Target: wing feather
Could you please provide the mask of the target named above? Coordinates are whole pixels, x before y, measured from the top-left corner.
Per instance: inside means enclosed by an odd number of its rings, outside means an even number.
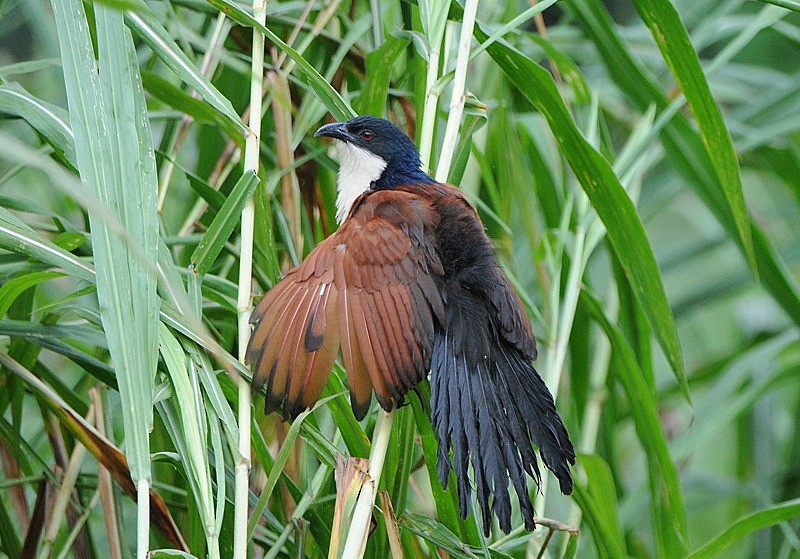
[[[341,295],[338,302],[339,312],[338,320],[339,328],[342,333],[342,352],[344,363],[348,376],[351,399],[351,404],[357,419],[363,418],[369,408],[370,398],[372,387],[366,365],[361,355],[361,351],[355,327],[355,321],[353,317],[349,300],[351,295],[346,289]]]
[[[444,312],[439,287],[443,273],[437,254],[435,235],[438,217],[430,201],[421,195],[400,190],[367,192],[356,201],[349,217],[339,230],[313,250],[301,265],[291,271],[267,293],[254,312],[252,319],[256,324],[246,355],[253,368],[253,389],[267,388],[266,411],[279,409],[292,418],[318,400],[340,348],[348,375],[352,407],[357,418],[365,416],[373,389],[380,405],[389,411],[402,402],[405,393],[425,377],[430,367],[435,323],[443,321]]]

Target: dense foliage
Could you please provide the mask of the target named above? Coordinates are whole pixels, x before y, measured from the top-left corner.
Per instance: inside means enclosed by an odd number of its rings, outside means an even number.
[[[483,537],[474,517],[459,519],[454,491],[443,491],[435,476],[436,452],[424,384],[395,415],[367,557],[685,557],[784,558],[800,556],[800,415],[800,244],[800,5],[797,1],[634,0],[632,4],[596,0],[488,1],[478,4],[469,48],[458,45],[473,2],[379,0],[271,1],[264,29],[250,16],[251,4],[220,0],[0,1],[0,557],[130,557],[137,538],[135,495],[150,496],[151,549],[180,549],[196,557],[232,557],[239,421],[238,319],[248,315],[238,296],[239,266],[254,234],[253,293],[258,296],[335,227],[335,156],[312,132],[324,122],[359,112],[387,116],[415,137],[427,168],[464,189],[473,200],[529,312],[541,347],[537,367],[554,393],[579,453],[574,496],[561,496],[551,480],[537,500],[540,528]],[[250,553],[268,557],[324,557],[341,543],[333,522],[337,488],[334,472],[342,456],[368,457],[378,406],[361,424],[353,418],[338,365],[318,407],[289,424],[262,413],[263,399],[254,396],[248,526]],[[254,36],[266,35],[260,151],[257,166],[244,156]],[[459,54],[468,92],[456,139],[445,138],[448,119],[458,102]],[[255,202],[255,227],[239,220],[251,194]]]

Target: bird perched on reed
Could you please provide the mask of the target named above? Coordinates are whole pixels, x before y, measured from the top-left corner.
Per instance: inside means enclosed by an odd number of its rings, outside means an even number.
[[[437,182],[420,169],[419,154],[410,139],[394,124],[373,116],[360,116],[348,121],[321,126],[315,135],[338,140],[340,157],[337,206],[338,230],[312,250],[305,260],[268,291],[253,313],[254,331],[246,354],[253,371],[253,390],[266,389],[266,412],[278,410],[291,419],[317,401],[340,350],[348,377],[351,404],[356,418],[365,417],[373,391],[381,407],[389,412],[402,403],[405,395],[430,373],[432,422],[439,441],[438,476],[446,488],[449,470],[455,471],[462,517],[469,513],[472,487],[467,473],[471,464],[484,530],[488,534],[494,512],[504,533],[511,529],[510,483],[515,488],[526,529],[534,529],[534,511],[526,484],[526,475],[541,483],[535,447],[546,467],[555,474],[565,495],[573,490],[569,466],[575,462],[574,449],[548,389],[531,364],[537,352],[532,329],[519,298],[499,265],[476,211],[457,187]]]

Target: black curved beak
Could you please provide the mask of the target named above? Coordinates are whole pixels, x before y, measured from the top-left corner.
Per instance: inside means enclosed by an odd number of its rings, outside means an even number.
[[[348,132],[346,127],[347,123],[345,122],[338,122],[324,125],[315,132],[315,137],[329,137],[347,142],[353,140],[352,135]]]

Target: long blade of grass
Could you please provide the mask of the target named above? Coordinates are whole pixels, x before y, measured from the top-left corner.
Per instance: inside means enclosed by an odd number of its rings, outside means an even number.
[[[251,27],[261,32],[272,44],[291,58],[298,66],[308,81],[309,85],[324,103],[326,107],[337,120],[347,120],[356,116],[352,108],[304,57],[296,50],[289,46],[274,33],[239,6],[229,0],[207,0],[208,3],[217,8],[237,23],[244,26]]]
[[[777,6],[791,10],[796,12],[800,12],[800,2],[793,0],[761,0],[759,1]]]
[[[180,442],[183,453],[183,463],[203,525],[211,557],[219,557],[219,534],[216,529],[217,525],[213,500],[211,476],[208,465],[208,454],[207,419],[199,383],[191,378],[189,372],[189,361],[180,344],[166,325],[160,324],[160,350],[171,379],[175,401],[175,410],[179,416],[181,433],[172,439]]]
[[[63,153],[64,157],[73,167],[77,165],[74,150],[74,137],[69,122],[69,116],[65,110],[35,97],[17,83],[0,85],[0,112],[4,112],[17,115],[22,118],[35,129],[42,134],[56,151]]]
[[[570,0],[569,6],[579,18],[596,47],[613,80],[641,111],[645,111],[654,104],[659,112],[667,110],[670,104],[666,96],[633,58],[614,29],[613,23],[609,15],[600,3],[586,0]],[[661,133],[661,141],[675,169],[695,191],[742,251],[740,237],[722,194],[722,189],[702,141],[696,132],[679,112],[673,116]],[[796,324],[800,324],[800,288],[775,250],[763,229],[750,219],[751,232],[759,277],[764,287]]]
[[[725,211],[729,212],[737,230],[743,251],[754,273],[758,272],[752,240],[748,214],[743,194],[739,166],[731,137],[705,77],[696,52],[674,5],[667,0],[633,0],[640,16],[649,28],[668,66],[677,80],[698,123],[701,136],[707,152],[716,173],[726,201]]]
[[[3,208],[0,208],[0,248],[24,255],[55,267],[65,269],[70,275],[93,283],[95,279],[94,269],[80,259],[47,239],[19,220],[12,214]]]
[[[234,127],[244,134],[246,129],[241,119],[232,106],[229,100],[223,95],[216,88],[189,59],[172,39],[162,25],[146,9],[136,12],[130,11],[125,13],[125,20],[127,24],[159,57],[170,68],[188,85],[194,89],[202,98],[227,118]]]
[[[99,60],[95,63],[92,44],[82,2],[67,0],[53,0],[71,119],[76,140],[76,157],[82,180],[102,202],[109,206],[145,255],[155,262],[157,258],[156,174],[149,125],[133,42],[120,13],[100,6],[95,11]],[[148,432],[152,427],[153,377],[157,361],[157,329],[159,305],[155,276],[134,254],[126,241],[111,231],[105,222],[90,215],[101,315],[115,366],[122,400],[127,452],[139,496],[139,532],[137,555],[144,558],[149,542],[149,516],[147,495],[151,478]]]
[[[596,455],[582,455],[579,459],[580,464],[586,473],[587,484],[576,482],[574,497],[591,529],[596,548],[599,555],[611,559],[618,557],[624,557],[626,553],[625,541],[619,518],[619,511],[615,486],[611,470],[606,462]]]
[[[744,516],[737,520],[716,537],[700,548],[689,555],[687,559],[708,559],[715,556],[728,547],[755,531],[777,525],[782,522],[793,520],[800,517],[800,498],[775,505]]]
[[[438,442],[424,404],[430,400],[430,389],[428,383],[422,383],[410,396],[410,402],[413,409],[417,431],[420,435],[421,442],[429,477],[431,490],[439,521],[447,530],[457,535],[464,541],[475,546],[479,545],[480,539],[474,514],[464,522],[459,516],[457,501],[455,475],[450,471],[448,486],[452,489],[448,492],[443,488],[439,480],[436,466],[438,453]]]
[[[206,274],[227,242],[237,223],[238,218],[246,202],[252,194],[259,182],[256,172],[252,170],[244,173],[226,199],[222,207],[215,217],[204,236],[191,256],[191,262],[194,272],[202,276]]]
[[[612,349],[610,369],[615,372],[615,378],[622,384],[628,399],[638,437],[647,457],[653,489],[651,493],[654,511],[654,528],[662,557],[683,557],[686,553],[686,515],[680,481],[676,466],[670,455],[665,436],[659,420],[657,400],[647,385],[633,351],[620,329],[609,321],[603,310],[602,303],[586,289],[581,294],[581,301],[584,307],[603,330],[608,338]]]
[[[119,220],[129,227],[129,234],[137,236],[142,246],[155,246],[156,232],[155,206],[149,207],[145,183],[148,170],[139,168],[140,139],[137,133],[138,118],[133,94],[142,90],[130,70],[132,43],[112,14],[100,24],[103,82],[98,74],[82,4],[68,0],[53,0],[59,36],[71,119],[76,137],[76,154],[83,180],[105,204],[119,212]],[[94,253],[101,310],[112,356],[117,367],[125,413],[126,439],[134,480],[149,479],[149,449],[147,431],[152,421],[152,374],[155,369],[156,349],[154,333],[158,312],[151,312],[155,299],[155,281],[130,254],[128,246],[103,224],[91,215]],[[116,123],[127,128],[114,137],[105,116],[106,110],[118,111]],[[128,160],[123,178],[122,159],[127,156]],[[132,215],[125,215],[127,205]]]
[[[386,108],[387,98],[393,70],[398,59],[410,42],[409,38],[389,37],[379,48],[367,54],[366,59],[366,72],[364,88],[360,97],[358,106],[360,114],[380,116],[384,115]]]
[[[684,368],[683,356],[673,316],[668,303],[657,263],[643,226],[634,206],[609,164],[582,136],[561,98],[551,75],[527,57],[502,42],[494,42],[486,48],[514,85],[546,118],[563,153],[606,228],[608,237],[639,302],[645,311],[660,344],[688,400],[689,395]],[[475,34],[480,41],[487,41],[488,35],[476,23]]]

